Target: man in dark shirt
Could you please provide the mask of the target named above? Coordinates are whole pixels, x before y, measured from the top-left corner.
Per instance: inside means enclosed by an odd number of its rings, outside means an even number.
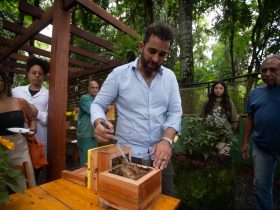
[[[254,179],[256,194],[256,210],[273,210],[272,191],[272,187],[276,162],[280,160],[280,129],[279,131],[280,120],[280,55],[272,55],[265,59],[261,67],[261,77],[265,84],[256,88],[250,94],[246,106],[245,111],[248,115],[246,121],[245,131],[241,148],[241,153],[243,158],[247,158],[249,154],[249,138],[251,134],[253,145]]]

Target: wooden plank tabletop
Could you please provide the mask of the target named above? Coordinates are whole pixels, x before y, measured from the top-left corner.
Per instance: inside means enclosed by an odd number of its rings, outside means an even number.
[[[98,193],[87,188],[73,183],[63,179],[60,179],[26,190],[24,194],[17,193],[10,195],[11,201],[5,204],[4,210],[61,210],[69,209],[80,210],[85,210],[89,209],[98,210],[105,209],[98,207]],[[159,200],[153,209],[156,210],[172,210],[177,209],[180,203],[180,200],[162,194]]]

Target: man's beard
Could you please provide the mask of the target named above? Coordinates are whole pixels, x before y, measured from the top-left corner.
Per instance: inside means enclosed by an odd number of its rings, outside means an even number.
[[[161,66],[160,64],[153,64],[156,66],[153,68],[151,68],[147,65],[150,63],[152,63],[152,61],[150,62],[146,61],[143,55],[140,56],[142,66],[145,72],[150,75],[151,74],[154,72],[159,72],[159,70]]]

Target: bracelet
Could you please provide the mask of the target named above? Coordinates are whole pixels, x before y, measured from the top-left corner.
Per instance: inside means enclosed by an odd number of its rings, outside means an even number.
[[[160,139],[167,141],[172,147],[173,141],[173,140],[165,136],[164,136]]]

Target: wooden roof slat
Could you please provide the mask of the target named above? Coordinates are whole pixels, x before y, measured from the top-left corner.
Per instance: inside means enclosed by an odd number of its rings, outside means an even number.
[[[101,56],[97,54],[71,45],[70,47],[70,51],[81,55],[100,62],[105,63],[109,62],[110,60],[103,56]],[[12,32],[14,32],[20,34],[24,34],[26,30],[25,28],[9,21],[5,20],[3,23],[3,28]],[[41,41],[47,44],[51,44],[51,38],[45,35],[41,34],[38,34],[34,36],[34,39]],[[109,46],[111,45],[108,41],[107,43],[103,42],[105,45]],[[2,39],[3,43],[9,44],[7,40],[3,40]],[[76,32],[80,33],[80,29],[76,29],[78,28],[74,29]],[[98,40],[94,38],[96,37],[92,37],[92,34],[88,35],[93,38],[89,38],[91,39]],[[47,56],[45,57],[49,57],[51,56]]]
[[[89,0],[76,0],[78,3],[88,10],[92,12],[105,21],[109,23],[118,29],[128,34],[134,38],[136,39],[139,38],[140,35],[136,32],[117,19],[113,16],[108,13],[93,2]]]
[[[40,19],[41,17],[41,15],[44,11],[40,8],[32,5],[23,0],[20,0],[19,3],[19,11],[21,11],[25,13],[32,13],[32,16],[37,18]]]
[[[89,52],[89,51],[76,47],[71,45],[70,47],[70,51],[81,55],[92,59],[98,61],[99,61],[103,63],[107,63],[111,60],[106,58],[106,57],[98,55],[99,54]]]
[[[0,64],[0,70],[10,72],[21,74],[26,74],[26,71],[22,69],[18,69],[7,66],[4,66]]]
[[[26,65],[24,64],[18,63],[14,60],[9,60],[11,61],[6,60],[4,61],[3,61],[0,63],[4,66],[8,66],[16,68],[25,69],[26,69]]]
[[[114,60],[110,62],[109,63],[96,65],[95,66],[91,68],[85,69],[82,71],[76,74],[76,77],[89,76],[88,75],[102,71],[109,70],[114,68],[123,64],[123,62],[119,60]],[[70,77],[70,79],[74,79],[75,77]]]
[[[100,46],[111,51],[114,51],[113,44],[101,38],[99,38],[92,34],[88,32],[86,32],[80,29],[75,26],[71,25],[70,32],[79,37],[83,38]],[[28,14],[36,18],[40,18],[41,15],[44,11],[39,8],[36,10],[32,9],[37,7],[31,5],[25,2],[24,5],[27,5],[21,10]],[[22,33],[22,30],[18,29],[16,24],[7,24],[8,20],[4,25],[5,25],[5,29],[8,30],[18,33]],[[38,15],[39,13],[40,15],[40,16]],[[30,7],[30,11],[29,9]]]
[[[12,53],[9,57],[10,58],[14,59],[14,60],[27,61],[28,57],[27,56],[16,53]]]
[[[17,37],[14,42],[13,46],[8,48],[3,48],[5,49],[1,50],[0,57],[0,61],[8,57],[11,53],[16,51],[33,36],[44,28],[49,24],[53,17],[53,6],[52,6],[45,12],[41,15],[43,17],[39,20],[37,20],[32,23],[26,30],[26,31],[27,32],[22,35]]]
[[[33,53],[39,55],[50,58],[51,54],[49,51],[37,48],[33,46],[31,46],[27,44],[23,45],[20,49],[21,49],[25,51]]]
[[[21,35],[25,33],[26,33],[26,28],[23,27],[15,23],[5,20],[3,22],[3,28],[10,31],[11,32],[13,32]],[[45,35],[39,33],[35,35],[34,36],[33,38],[37,40],[45,43],[50,45],[51,43],[51,37],[49,37]]]
[[[68,10],[72,8],[77,4],[76,0],[63,0],[63,6],[64,10]]]
[[[77,60],[69,59],[69,64],[70,64],[83,67],[84,68],[92,68],[95,66],[93,64],[89,64],[85,62]]]
[[[6,46],[11,47],[13,44],[13,40],[8,39],[4,38],[0,38],[0,44],[6,47]]]
[[[113,43],[112,45],[111,43],[92,34],[90,32],[84,31],[73,25],[71,25],[70,29],[71,33],[72,33],[77,36],[87,40],[96,44],[102,47],[111,51],[114,51]]]

